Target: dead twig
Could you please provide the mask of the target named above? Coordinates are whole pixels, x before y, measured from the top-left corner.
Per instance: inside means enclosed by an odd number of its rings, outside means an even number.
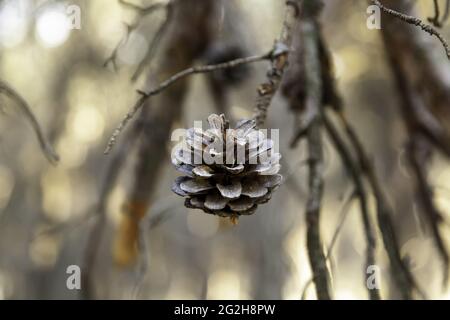
[[[367,192],[363,181],[361,169],[354,159],[349,148],[348,148],[343,139],[329,118],[324,114],[323,118],[326,129],[340,157],[345,168],[353,181],[355,189],[355,194],[359,201],[361,216],[363,223],[364,233],[366,240],[366,261],[364,271],[365,275],[370,265],[371,266],[375,264],[376,237],[373,229],[367,202]],[[367,287],[370,300],[380,300],[380,294],[378,289],[371,289]]]
[[[149,231],[154,229],[168,220],[175,214],[176,210],[176,205],[170,203],[164,207],[159,209],[159,211],[153,210],[155,211],[153,215],[149,217],[142,220],[139,225],[139,239],[138,243],[139,251],[140,255],[139,262],[136,269],[136,274],[133,292],[133,297],[138,298],[139,293],[150,266],[150,258],[148,241]]]
[[[59,156],[54,150],[50,143],[43,132],[40,125],[32,111],[31,108],[23,97],[8,84],[0,79],[0,93],[3,93],[15,103],[19,108],[32,127],[38,140],[41,149],[43,153],[47,159],[51,164],[56,165],[59,160]]]
[[[144,60],[147,62],[152,58],[156,49],[169,22],[169,18],[172,8],[172,1],[165,3],[159,2],[151,5],[147,7],[142,7],[132,3],[123,0],[119,0],[120,4],[129,8],[137,11],[141,17],[151,14],[159,10],[166,9],[167,11],[167,16],[165,20],[158,30],[150,45],[149,50]],[[125,36],[121,39],[113,50],[110,56],[104,62],[103,66],[106,67],[110,64],[112,64],[114,71],[117,71],[117,57],[118,51],[127,41],[130,35],[139,25],[141,21],[138,21],[133,24],[125,24],[126,28]],[[134,80],[136,74],[132,76]]]
[[[434,17],[429,17],[428,20],[431,23],[436,27],[440,28],[441,26],[439,19],[440,17],[440,12],[439,1],[437,0],[433,0],[435,15],[434,13]]]
[[[159,3],[152,4],[146,7],[143,7],[133,3],[122,0],[117,1],[122,5],[136,11],[141,15],[146,15],[154,12],[167,6],[167,3],[161,2],[157,2]]]
[[[447,21],[450,14],[450,0],[446,0],[446,2],[443,16],[440,22],[440,25],[443,26],[446,22]]]
[[[392,9],[386,7],[378,0],[371,0],[374,4],[378,6],[382,11],[399,19],[400,19],[409,24],[414,25],[419,27],[426,32],[433,36],[437,37],[443,46],[445,50],[447,58],[450,60],[450,48],[447,42],[443,36],[436,29],[431,26],[426,24],[418,18],[408,15],[399,12]]]
[[[93,280],[93,274],[97,260],[96,258],[98,254],[101,243],[102,234],[107,222],[106,204],[112,191],[117,184],[121,172],[125,165],[129,155],[135,144],[138,140],[143,128],[143,121],[137,121],[125,137],[125,138],[118,152],[115,153],[107,169],[101,188],[98,202],[94,211],[96,219],[89,233],[83,262],[85,271],[84,270],[82,279],[83,285],[83,289],[82,293],[85,299],[90,299],[95,298],[95,284]],[[91,215],[86,216],[91,217]]]
[[[236,67],[240,65],[271,59],[278,54],[283,54],[272,50],[270,52],[260,55],[237,59],[223,63],[212,65],[199,66],[186,69],[172,76],[147,92],[139,91],[141,97],[138,99],[133,107],[125,116],[113,133],[108,143],[104,153],[108,154],[114,146],[119,136],[127,124],[144,105],[145,103],[150,97],[158,94],[178,81],[186,77],[194,74],[207,73],[218,70]]]
[[[414,288],[424,299],[426,297],[424,293],[419,287],[412,274],[410,269],[402,258],[400,253],[400,249],[392,220],[393,213],[390,207],[371,162],[364,147],[359,138],[342,111],[338,111],[337,113],[342,126],[344,129],[353,149],[356,153],[360,167],[367,178],[373,192],[376,201],[377,211],[377,218],[378,226],[380,230],[385,248],[388,255],[391,267],[391,272],[401,294],[404,299],[411,299]]]
[[[118,51],[122,45],[126,43],[128,39],[130,34],[136,27],[135,25],[130,25],[125,23],[126,31],[125,36],[121,39],[113,50],[111,54],[105,61],[103,64],[104,69],[105,68],[110,64],[112,64],[114,72],[115,71],[117,71],[117,57]]]
[[[132,82],[138,79],[147,64],[148,64],[152,61],[157,51],[157,49],[161,41],[169,26],[172,19],[173,13],[173,9],[172,2],[169,2],[166,7],[166,16],[163,22],[159,27],[154,36],[150,44],[149,48],[145,57],[139,64],[136,69],[132,77]]]
[[[439,229],[439,225],[443,220],[442,216],[435,204],[433,200],[433,193],[432,189],[429,185],[426,173],[425,174],[426,163],[428,159],[427,144],[423,139],[423,137],[417,136],[413,136],[409,145],[409,156],[411,165],[417,181],[417,192],[430,228],[431,228],[432,236],[443,264],[443,286],[446,287],[448,283],[449,273],[449,257],[447,249]]]
[[[306,131],[306,138],[308,147],[309,167],[309,175],[308,179],[309,193],[306,208],[307,238],[307,249],[318,300],[331,300],[329,271],[327,266],[320,233],[320,214],[323,191],[323,146],[321,129],[322,119],[321,115],[323,86],[321,75],[321,62],[319,56],[319,41],[317,19],[322,3],[316,0],[309,0],[302,3],[302,7],[303,15],[301,23],[301,33],[304,48],[305,82],[306,89],[305,106],[308,113],[312,115],[312,119]]]
[[[331,257],[332,252],[345,222],[349,212],[350,212],[349,208],[352,202],[356,198],[357,194],[356,190],[353,190],[345,200],[339,215],[340,217],[338,225],[335,230],[333,234],[332,239],[328,247],[326,255],[326,261],[328,261]],[[301,296],[301,300],[306,300],[306,295],[309,288],[313,283],[313,278],[310,278],[305,284],[304,288],[303,288]]]

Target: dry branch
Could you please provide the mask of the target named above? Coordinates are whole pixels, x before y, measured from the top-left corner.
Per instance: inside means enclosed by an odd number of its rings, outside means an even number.
[[[256,103],[254,119],[256,120],[257,127],[261,127],[265,123],[267,116],[267,112],[271,102],[280,85],[285,69],[288,64],[288,60],[289,52],[292,41],[292,30],[299,19],[301,1],[296,0],[294,1],[286,1],[286,11],[282,29],[279,39],[275,43],[270,69],[267,74],[267,81],[263,83],[259,86],[257,91],[258,95]]]
[[[232,68],[241,65],[270,59],[277,54],[276,51],[271,51],[265,54],[237,59],[223,63],[212,65],[190,67],[173,75],[169,78],[147,92],[138,91],[141,95],[141,96],[130,111],[125,116],[113,133],[104,152],[106,154],[108,154],[114,146],[117,139],[127,124],[144,105],[149,98],[160,93],[180,80],[194,74],[207,73],[223,69]]]
[[[445,50],[447,58],[450,59],[450,48],[447,42],[443,36],[436,29],[431,26],[426,24],[421,20],[413,16],[405,14],[389,8],[383,5],[380,1],[376,0],[372,0],[373,3],[379,7],[382,11],[395,17],[409,24],[417,26],[429,34],[438,38]]]
[[[445,125],[448,118],[448,108],[450,104],[450,81],[448,75],[450,68],[448,61],[439,61],[434,55],[433,49],[427,45],[422,33],[415,30],[409,30],[390,17],[386,15],[385,27],[382,32],[388,60],[400,98],[400,106],[407,133],[409,148],[408,156],[415,178],[415,188],[421,204],[421,212],[431,230],[431,235],[443,264],[444,286],[448,281],[449,257],[439,228],[442,218],[434,203],[431,190],[425,172],[431,152],[436,148],[449,158],[450,136]],[[410,1],[402,0],[389,2],[395,9],[413,15]],[[403,36],[397,34],[401,31]]]
[[[143,67],[152,59],[160,42],[162,37],[166,30],[169,24],[171,16],[173,2],[171,1],[164,3],[156,3],[151,5],[147,7],[142,7],[135,4],[131,3],[121,0],[119,0],[119,3],[125,6],[137,11],[141,18],[145,16],[160,10],[166,9],[167,13],[164,21],[158,29],[150,45],[147,53],[145,57],[138,67],[136,71],[133,76],[132,80],[136,80],[142,71]],[[113,67],[114,71],[117,71],[117,57],[118,51],[122,45],[126,43],[128,39],[130,34],[139,26],[140,20],[131,25],[125,24],[127,29],[124,37],[121,39],[113,50],[110,56],[104,62],[103,66],[106,67],[111,63]]]
[[[31,125],[35,133],[39,143],[41,149],[43,153],[49,162],[54,165],[59,161],[59,157],[53,148],[43,132],[40,125],[28,104],[25,99],[8,84],[0,79],[0,93],[4,94],[9,98],[18,106],[20,110]]]
[[[383,242],[390,261],[391,271],[392,277],[396,284],[401,294],[403,299],[411,299],[414,288],[422,297],[426,296],[418,286],[409,268],[401,256],[397,237],[392,220],[393,213],[373,167],[371,160],[370,160],[364,147],[353,128],[347,120],[343,112],[338,112],[339,119],[353,148],[357,155],[358,161],[361,168],[368,180],[374,195],[376,203],[377,217],[378,227],[382,236]]]
[[[85,250],[83,264],[84,269],[82,281],[83,285],[83,289],[82,294],[85,299],[90,299],[95,298],[95,281],[94,273],[104,229],[107,224],[107,218],[106,205],[113,190],[117,184],[121,173],[133,148],[138,140],[143,128],[143,121],[137,121],[125,137],[117,152],[113,155],[107,167],[105,176],[102,183],[98,202],[94,211],[96,220],[89,233]]]
[[[344,203],[342,207],[341,211],[339,215],[340,217],[339,222],[333,234],[332,239],[330,243],[327,248],[326,257],[326,261],[330,261],[332,253],[340,233],[343,227],[349,212],[349,208],[352,203],[352,201],[357,195],[355,191],[353,191],[349,194],[348,198],[344,199]],[[305,300],[307,292],[311,284],[313,284],[313,278],[310,278],[305,284],[304,288],[303,288],[301,296],[301,300]]]
[[[322,5],[321,1],[311,0],[303,2],[301,26],[301,31],[304,49],[305,81],[306,90],[305,105],[306,112],[312,117],[306,132],[306,138],[308,146],[309,168],[309,195],[306,207],[307,239],[307,248],[318,299],[325,300],[331,299],[330,286],[330,279],[322,242],[320,231],[320,216],[321,204],[323,193],[323,147],[321,127],[322,121],[321,113],[322,107],[322,90],[323,90],[321,66],[319,47],[319,41],[317,17]]]
[[[148,98],[157,93],[143,94],[139,100],[137,109],[144,107],[139,119],[144,123],[143,135],[137,146],[137,159],[133,169],[134,180],[129,189],[124,204],[123,220],[117,234],[114,251],[114,259],[118,265],[127,266],[134,264],[137,257],[140,221],[147,213],[154,190],[157,185],[158,174],[167,154],[166,147],[170,137],[170,133],[174,122],[180,118],[184,99],[188,89],[188,78],[182,75],[167,82],[155,91],[162,93],[150,101]],[[184,70],[203,54],[209,43],[211,36],[211,30],[210,25],[215,4],[214,0],[183,0],[174,7],[173,26],[167,35],[168,41],[162,53],[162,59],[159,68],[155,74],[162,78],[167,78]],[[185,12],[191,12],[187,16]]]
[[[364,233],[366,240],[366,261],[364,271],[365,275],[370,265],[375,265],[376,237],[373,229],[367,202],[367,192],[364,183],[361,169],[358,164],[353,158],[351,150],[349,149],[335,126],[328,117],[324,114],[323,119],[324,123],[331,140],[335,147],[340,157],[345,168],[353,181],[355,189],[355,193],[359,201],[361,216],[363,223]],[[380,296],[379,289],[372,289],[367,287],[368,293],[371,300],[379,300]],[[363,280],[367,280],[365,276]]]

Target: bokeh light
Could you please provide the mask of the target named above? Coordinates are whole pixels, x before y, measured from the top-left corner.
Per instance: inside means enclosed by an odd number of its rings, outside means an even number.
[[[30,2],[27,0],[19,0],[11,1],[9,0],[0,2],[0,46],[11,48],[18,45],[25,39],[28,29],[28,11]]]
[[[64,11],[63,7],[57,7],[46,9],[37,17],[36,28],[36,37],[41,44],[45,47],[51,48],[59,46],[63,44],[68,38],[71,32],[70,27],[69,21],[68,17]]]

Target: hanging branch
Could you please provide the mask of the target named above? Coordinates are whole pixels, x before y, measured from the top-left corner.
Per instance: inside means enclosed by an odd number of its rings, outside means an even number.
[[[146,56],[143,61],[139,64],[138,68],[133,76],[133,80],[135,80],[142,70],[140,70],[143,66],[144,63],[148,63],[153,57],[155,52],[170,21],[172,10],[173,0],[166,3],[157,3],[153,4],[148,7],[143,7],[127,2],[123,0],[119,0],[119,3],[125,6],[137,11],[141,17],[148,15],[163,9],[166,9],[167,13],[164,21],[157,31],[150,45]],[[121,39],[113,50],[110,56],[104,62],[103,66],[106,67],[111,63],[113,67],[114,71],[117,71],[117,58],[118,50],[126,43],[128,39],[130,34],[139,26],[140,20],[132,25],[126,24],[125,25],[127,29],[124,37]]]
[[[353,201],[357,195],[356,191],[352,191],[349,196],[349,197],[345,199],[341,211],[339,215],[340,217],[338,225],[335,230],[333,234],[332,239],[327,249],[326,257],[326,261],[329,261],[331,258],[332,252],[342,229],[350,211],[349,208]],[[309,288],[313,283],[313,278],[310,278],[305,284],[301,296],[301,300],[306,300],[306,295]]]
[[[114,146],[119,136],[127,124],[144,105],[149,98],[160,93],[178,81],[194,74],[207,73],[223,69],[232,68],[244,64],[267,60],[274,58],[278,54],[284,54],[272,50],[265,54],[243,58],[236,59],[228,62],[211,65],[191,67],[175,74],[152,89],[147,92],[139,91],[141,96],[130,111],[125,116],[113,133],[108,143],[104,153],[108,154]]]
[[[408,156],[415,179],[415,190],[421,205],[421,212],[431,231],[431,236],[443,265],[443,278],[445,286],[448,278],[449,260],[448,252],[445,247],[443,238],[439,229],[439,225],[443,220],[432,199],[432,193],[424,170],[429,161],[431,154],[435,149],[450,157],[450,137],[443,123],[443,119],[447,116],[450,103],[450,95],[448,94],[450,86],[447,75],[450,68],[447,62],[438,61],[424,40],[422,33],[415,30],[407,30],[400,24],[395,23],[394,18],[386,17],[385,28],[382,29],[382,33],[388,60],[400,98],[399,104],[407,132],[408,142]],[[409,2],[401,0],[390,3],[398,10],[413,15]],[[394,32],[406,32],[407,37],[398,37]]]
[[[156,53],[160,43],[170,24],[172,19],[173,13],[173,3],[171,0],[166,6],[166,16],[163,22],[159,27],[154,36],[147,51],[147,53],[143,60],[138,65],[132,77],[132,81],[136,81],[141,74],[145,67],[145,66],[150,64],[154,57]]]
[[[355,194],[359,201],[361,216],[363,223],[364,233],[366,240],[366,261],[364,271],[365,275],[370,265],[375,265],[376,237],[373,229],[367,202],[367,192],[363,182],[361,169],[357,163],[353,158],[352,154],[335,126],[328,117],[324,113],[323,119],[327,132],[339,155],[345,168],[353,181],[355,189]],[[370,300],[379,300],[380,296],[379,289],[372,289],[366,286]],[[367,280],[365,276],[363,280]]]
[[[321,64],[319,52],[319,42],[317,18],[322,6],[321,1],[313,0],[303,1],[301,28],[304,49],[305,81],[306,92],[305,101],[305,107],[308,113],[312,117],[306,132],[306,138],[308,147],[309,161],[309,195],[306,207],[307,239],[307,248],[318,300],[331,300],[329,271],[327,266],[320,233],[320,212],[323,193],[323,146],[321,129],[322,119],[321,115],[323,86],[321,76]]]
[[[137,142],[143,129],[143,121],[137,121],[125,137],[117,152],[113,156],[106,170],[106,173],[102,183],[98,203],[94,209],[96,220],[88,235],[86,249],[84,254],[83,267],[84,270],[82,278],[83,287],[82,294],[85,299],[91,299],[95,298],[95,282],[94,271],[104,229],[107,224],[107,217],[106,206],[112,191],[117,184],[120,175],[133,148]]]
[[[279,87],[285,70],[288,64],[288,57],[290,48],[292,41],[292,30],[299,19],[298,19],[300,12],[300,0],[294,1],[286,1],[286,11],[282,29],[279,39],[276,42],[273,50],[274,54],[271,60],[271,65],[267,75],[268,80],[260,85],[257,90],[258,95],[256,103],[254,119],[255,118],[257,127],[264,125],[267,117],[267,111],[273,98]]]
[[[123,0],[119,0],[118,2],[125,7],[127,7],[138,12],[141,16],[150,14],[160,9],[164,9],[167,5],[168,3],[159,2],[154,4],[152,4],[146,7],[140,6],[136,4]]]
[[[440,10],[439,1],[437,0],[433,0],[434,8],[434,17],[430,17],[429,16],[428,21],[434,25],[435,27],[440,28],[444,25],[447,20],[450,13],[450,0],[446,0],[444,12],[442,16],[442,19],[440,19]]]
[[[51,164],[55,165],[59,162],[59,157],[45,136],[42,129],[37,120],[26,100],[8,84],[0,79],[0,93],[4,94],[14,102],[19,108],[32,127],[38,140],[41,149],[43,153],[47,159]]]
[[[437,0],[433,0],[435,14],[434,17],[429,17],[428,20],[431,23],[436,27],[440,28],[441,26],[440,21],[439,23],[440,14],[439,1]]]
[[[448,156],[450,156],[448,145],[450,141],[445,130],[424,105],[421,97],[415,93],[408,81],[403,74],[401,69],[395,63],[395,58],[389,50],[388,55],[390,59],[391,66],[398,89],[401,101],[400,103],[404,121],[408,132],[409,142],[408,154],[411,166],[416,179],[416,190],[422,205],[424,216],[431,228],[433,240],[443,263],[443,284],[446,285],[448,281],[450,264],[448,252],[441,234],[439,230],[439,225],[443,220],[442,216],[436,207],[433,200],[432,190],[429,185],[424,169],[429,160],[430,153],[432,152],[432,146],[442,151]]]
[[[408,153],[411,165],[416,178],[417,192],[418,195],[427,219],[431,229],[431,233],[443,264],[443,288],[447,286],[449,275],[449,256],[446,246],[439,229],[439,225],[443,220],[442,216],[435,204],[433,200],[433,193],[432,189],[429,185],[424,165],[428,162],[427,142],[423,140],[423,138],[419,136],[414,136],[411,140],[409,146]]]
[[[323,248],[320,230],[320,214],[323,191],[323,145],[321,128],[322,122],[322,116],[323,98],[325,90],[323,80],[321,53],[320,34],[317,18],[322,8],[322,2],[315,0],[301,1],[300,10],[301,14],[299,26],[292,33],[296,35],[293,41],[295,46],[294,63],[283,86],[283,94],[289,99],[290,107],[298,116],[297,120],[301,122],[302,134],[296,140],[303,136],[306,140],[308,147],[308,159],[309,175],[308,180],[309,194],[306,207],[307,239],[307,250],[312,273],[312,280],[315,284],[316,294],[319,300],[331,300],[329,270],[326,262],[326,258]],[[291,147],[296,146],[292,143]]]
[[[127,124],[142,107],[150,97],[158,94],[179,80],[194,74],[207,73],[223,69],[233,68],[241,65],[260,61],[269,60],[272,62],[272,68],[268,75],[270,81],[261,85],[258,90],[259,96],[255,113],[255,117],[260,125],[264,123],[267,109],[273,96],[278,88],[284,69],[287,64],[287,56],[291,39],[290,31],[299,12],[298,0],[286,2],[286,15],[280,38],[269,52],[265,54],[241,58],[226,62],[212,65],[193,67],[184,70],[174,75],[154,88],[147,92],[138,91],[141,95],[133,107],[125,116],[113,133],[108,143],[104,153],[108,154],[115,144],[117,139]]]
[[[377,208],[377,214],[378,226],[380,230],[385,248],[389,258],[391,269],[392,277],[401,293],[402,297],[407,300],[412,298],[412,293],[414,289],[425,299],[425,294],[418,286],[409,268],[401,257],[399,245],[392,220],[393,214],[391,207],[389,205],[383,190],[379,182],[371,161],[367,155],[366,151],[353,128],[347,120],[343,111],[337,111],[341,124],[344,129],[353,149],[356,152],[359,164],[361,168],[368,180],[373,192]]]
[[[401,13],[392,9],[388,8],[381,4],[379,0],[372,0],[372,2],[380,8],[384,12],[395,17],[404,21],[405,22],[419,27],[426,32],[433,36],[437,37],[443,46],[445,50],[447,58],[450,60],[450,48],[447,42],[442,35],[436,29],[431,26],[426,24],[421,20],[415,17]]]
[[[158,184],[158,175],[167,155],[167,145],[173,125],[181,117],[184,100],[188,92],[188,78],[182,76],[160,88],[161,93],[152,100],[148,99],[153,95],[142,94],[140,100],[144,104],[139,118],[143,123],[142,137],[138,140],[136,161],[133,166],[132,180],[123,203],[123,216],[115,237],[113,253],[115,264],[122,267],[134,266],[139,256],[140,225],[143,218],[152,213],[148,212],[151,205],[154,191]],[[211,24],[214,19],[216,0],[182,0],[174,8],[173,27],[168,35],[168,40],[161,55],[161,60],[155,74],[159,77],[175,74],[185,70],[204,54],[204,50],[208,47],[212,34]]]
[[[439,24],[442,26],[446,23],[450,14],[450,0],[446,0],[446,2],[443,16]]]

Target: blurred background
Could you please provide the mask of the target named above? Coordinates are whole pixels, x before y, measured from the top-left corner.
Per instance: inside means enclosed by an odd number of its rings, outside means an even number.
[[[135,152],[127,151],[120,177],[110,188],[96,242],[95,261],[90,270],[84,269],[86,256],[92,246],[92,231],[98,221],[98,207],[109,166],[123,139],[123,145],[131,143],[121,135],[117,148],[105,156],[103,151],[114,129],[139,96],[135,89],[145,90],[168,76],[161,69],[168,57],[164,47],[170,40],[170,29],[135,82],[131,80],[141,62],[145,59],[154,37],[167,15],[164,9],[149,14],[112,0],[64,1],[2,0],[0,4],[0,78],[11,85],[27,101],[61,160],[54,167],[43,156],[30,125],[10,100],[0,95],[0,299],[83,299],[83,290],[67,290],[66,283],[68,265],[80,265],[82,273],[87,271],[95,291],[88,298],[130,299],[299,299],[311,273],[305,247],[305,223],[304,210],[308,192],[305,144],[290,150],[289,143],[294,131],[292,115],[283,97],[278,93],[270,107],[267,128],[279,128],[285,181],[268,204],[262,205],[254,215],[241,218],[235,227],[227,220],[185,208],[182,199],[170,191],[171,182],[178,176],[169,159],[170,145],[154,152],[166,152],[152,180],[151,204],[143,221],[150,221],[145,233],[145,249],[136,263],[125,267],[114,261],[114,244],[123,216],[123,205],[134,179]],[[405,134],[391,73],[388,67],[379,31],[366,29],[367,2],[327,0],[321,19],[325,37],[332,53],[338,87],[344,99],[348,115],[372,157],[396,214],[394,218],[400,239],[402,256],[408,258],[412,270],[431,299],[449,299],[450,291],[441,290],[441,268],[428,233],[421,228],[404,153]],[[211,38],[190,64],[207,62],[213,49],[232,44],[246,55],[260,54],[270,50],[283,22],[284,2],[271,0],[225,0],[215,3],[214,16],[208,23]],[[353,202],[330,259],[334,296],[338,299],[367,299],[363,270],[365,245],[357,203]],[[330,243],[345,199],[351,191],[351,185],[333,148],[325,141],[325,191],[321,224],[325,247]],[[251,118],[258,84],[266,78],[267,61],[248,66],[239,82],[226,90],[225,112],[231,119]],[[219,107],[207,75],[195,75],[190,78],[182,109],[173,127],[192,128],[194,120],[204,120]],[[436,187],[435,201],[447,219],[450,208],[450,168],[445,160],[435,157],[430,168],[430,184]],[[383,247],[380,241],[377,250],[377,261],[381,271],[381,294],[389,298],[392,284]],[[433,16],[433,8],[425,1],[417,1],[419,17]],[[80,28],[70,28],[74,12],[67,9],[79,7]],[[309,288],[305,298],[316,299],[315,291]],[[148,6],[153,2],[133,0],[135,5]],[[444,226],[443,235],[448,243],[448,227]],[[448,24],[442,33],[450,40]],[[171,21],[172,28],[180,27],[177,21]],[[113,52],[114,59],[103,65]]]

